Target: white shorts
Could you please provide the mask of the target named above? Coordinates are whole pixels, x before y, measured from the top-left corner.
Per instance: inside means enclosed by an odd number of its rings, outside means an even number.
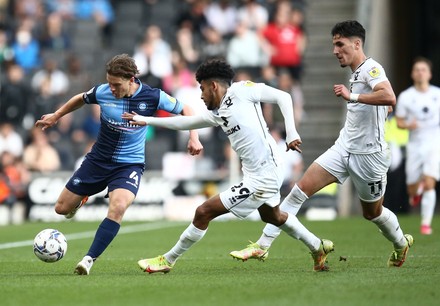
[[[406,174],[406,184],[412,184],[416,183],[421,179],[422,175],[433,177],[438,182],[440,178],[440,147],[434,139],[432,143],[408,143],[406,149],[406,162],[405,166]]]
[[[349,176],[355,187],[359,197],[362,201],[369,202],[374,202],[378,200],[384,195],[387,182],[387,172],[391,162],[391,157],[389,149],[371,154],[353,154],[348,152],[338,144],[336,143],[314,161],[335,177],[342,184]]]
[[[280,203],[280,190],[283,180],[283,173],[281,167],[273,164],[269,164],[257,172],[250,175],[245,175],[243,179],[240,183],[235,185],[220,193],[220,198],[226,209],[239,218],[243,219],[264,204],[274,207]]]

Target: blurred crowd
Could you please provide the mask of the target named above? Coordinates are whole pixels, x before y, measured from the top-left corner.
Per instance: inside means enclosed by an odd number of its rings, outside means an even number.
[[[52,112],[74,94],[89,90],[95,83],[94,72],[104,71],[104,67],[85,67],[83,59],[75,53],[73,30],[75,24],[86,21],[96,23],[100,37],[95,41],[102,49],[111,50],[116,44],[113,37],[118,9],[123,10],[124,1],[95,0],[0,0],[0,203],[13,202],[19,200],[28,201],[26,189],[33,172],[72,171],[96,139],[100,123],[99,108],[87,106],[71,115],[64,116],[53,129],[43,132],[33,127],[35,120],[44,114]],[[138,37],[137,43],[127,52],[134,57],[140,71],[139,78],[150,86],[160,88],[180,100],[193,105],[196,110],[203,106],[198,85],[194,77],[194,71],[201,62],[212,57],[225,57],[236,71],[236,80],[248,79],[270,85],[290,93],[293,99],[297,126],[306,118],[303,110],[304,100],[301,88],[301,80],[303,73],[303,55],[307,45],[307,38],[304,26],[304,0],[198,0],[166,1],[177,6],[169,8],[170,17],[162,23],[149,23],[155,5],[159,5],[160,0],[138,0],[144,6],[143,17],[145,23],[138,26],[137,33],[126,33]],[[200,158],[207,171],[227,167],[226,138],[215,129],[200,130],[200,138],[205,147],[205,155]],[[186,133],[160,130],[156,129],[148,137],[153,147],[155,139],[167,139],[172,151],[184,151]],[[263,104],[263,111],[266,119],[280,143],[284,146],[282,132],[284,125],[280,111],[271,104]],[[299,155],[287,161],[289,170],[293,175],[286,174],[286,185],[302,171],[302,161]],[[148,164],[151,159],[147,156],[148,169],[160,169],[162,165]],[[160,112],[157,116],[168,116]],[[98,82],[106,82],[104,77]]]

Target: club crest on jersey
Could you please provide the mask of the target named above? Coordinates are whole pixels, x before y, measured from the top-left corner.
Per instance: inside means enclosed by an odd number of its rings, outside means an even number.
[[[368,72],[371,77],[376,78],[380,76],[381,74],[381,72],[379,68],[375,67],[371,68]]]
[[[139,103],[137,107],[138,109],[142,111],[146,110],[147,106],[145,102],[141,102],[143,103]]]

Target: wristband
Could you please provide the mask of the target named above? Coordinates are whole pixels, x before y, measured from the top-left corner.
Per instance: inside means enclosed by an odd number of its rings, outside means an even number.
[[[360,94],[350,93],[350,101],[357,102]]]

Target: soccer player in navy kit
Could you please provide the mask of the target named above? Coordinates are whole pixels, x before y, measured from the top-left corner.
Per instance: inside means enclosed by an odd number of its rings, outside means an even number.
[[[94,262],[105,250],[119,231],[121,221],[126,210],[135,198],[139,187],[139,183],[145,167],[145,139],[147,131],[146,127],[132,125],[126,120],[121,119],[122,113],[134,111],[145,116],[153,116],[156,111],[160,109],[175,114],[191,115],[193,113],[190,107],[178,101],[161,90],[142,83],[134,76],[139,72],[133,59],[125,54],[114,56],[107,64],[106,69],[108,82],[94,87],[87,92],[75,95],[54,113],[44,115],[34,124],[43,130],[54,126],[61,117],[87,104],[98,104],[101,109],[101,125],[99,134],[95,144],[85,158],[81,166],[72,176],[61,193],[55,205],[55,212],[72,219],[76,212],[86,201],[89,196],[108,188],[109,207],[107,216],[100,225],[97,231],[93,242],[85,257],[79,262],[75,269],[75,273],[81,275],[88,275]],[[203,148],[195,131],[191,131],[188,146],[189,153],[193,155],[199,154]]]

